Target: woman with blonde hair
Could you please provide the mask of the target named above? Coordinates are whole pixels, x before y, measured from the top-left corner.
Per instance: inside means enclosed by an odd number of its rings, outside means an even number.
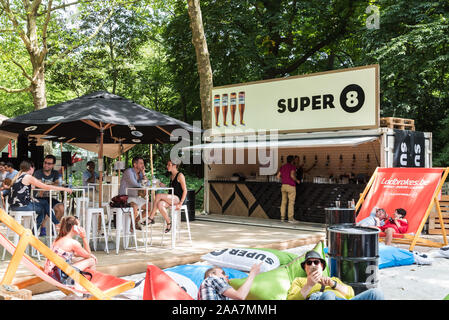
[[[74,216],[67,216],[62,219],[59,233],[51,248],[51,250],[64,259],[69,264],[83,274],[85,269],[89,268],[94,270],[97,263],[97,259],[91,252],[84,228],[80,227],[78,218]],[[47,259],[45,264],[44,271],[56,280],[65,285],[74,285],[74,281],[51,261]],[[76,236],[81,236],[83,243],[83,245],[73,238]]]

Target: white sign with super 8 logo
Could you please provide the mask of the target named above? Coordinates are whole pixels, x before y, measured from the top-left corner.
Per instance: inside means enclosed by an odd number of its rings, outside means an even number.
[[[264,272],[272,270],[280,266],[279,258],[274,254],[267,251],[257,249],[253,249],[227,248],[229,249],[216,250],[202,256],[202,259],[215,266],[234,269],[248,272],[254,264],[261,263],[261,272]]]
[[[300,76],[292,76],[287,78],[267,80],[219,87],[214,88],[212,92],[213,105],[212,110],[212,134],[221,134],[244,133],[250,130],[277,130],[281,132],[293,132],[316,131],[344,129],[366,129],[379,127],[379,64],[360,67],[336,70]]]

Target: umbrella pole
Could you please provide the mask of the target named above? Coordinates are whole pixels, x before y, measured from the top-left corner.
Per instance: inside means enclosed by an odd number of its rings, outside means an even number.
[[[61,170],[63,183],[65,180],[65,170],[63,165],[62,164],[63,151],[63,147],[62,142],[60,142],[60,146],[61,158]]]
[[[104,167],[103,158],[103,139],[104,135],[103,128],[101,128],[100,131],[100,144],[98,156],[99,164],[99,200],[100,208],[103,199],[102,197],[102,193],[103,173],[103,165]]]
[[[99,159],[98,160],[99,164],[99,208],[102,208],[103,196],[102,192],[103,190],[102,186],[103,180],[103,171],[104,167],[103,158],[103,142],[104,132],[103,128],[100,123],[100,138]],[[99,215],[98,220],[98,230],[101,230],[101,215]]]
[[[150,144],[150,160],[151,176],[153,180],[154,169],[153,171],[153,146],[154,145]]]

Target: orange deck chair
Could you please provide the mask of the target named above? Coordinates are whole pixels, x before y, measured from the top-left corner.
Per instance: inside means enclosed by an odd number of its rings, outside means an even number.
[[[91,269],[84,270],[92,273],[92,279],[88,279],[83,276],[56,254],[36,237],[32,235],[31,230],[25,228],[0,208],[0,221],[15,232],[20,235],[20,239],[18,243],[17,247],[0,232],[0,245],[4,247],[12,256],[11,260],[0,284],[6,284],[11,285],[14,279],[18,266],[21,263],[37,277],[14,283],[20,290],[43,281],[55,286],[67,295],[73,293],[79,293],[92,295],[89,299],[99,299],[106,300],[125,291],[132,289],[135,285],[134,281],[129,281]],[[46,274],[41,266],[33,259],[24,252],[29,244],[31,245],[73,279],[80,287],[65,286]]]
[[[408,221],[408,229],[406,234],[393,234],[393,242],[400,243],[410,244],[409,250],[412,251],[416,245],[435,247],[441,247],[448,244],[447,238],[440,206],[438,198],[440,194],[442,186],[448,176],[449,168],[377,168],[371,177],[361,196],[356,205],[356,212],[358,212],[356,222],[360,221],[368,216],[374,207],[384,208],[391,217],[395,209],[402,207],[407,211],[406,218]],[[439,216],[439,220],[442,230],[443,241],[442,243],[424,239],[420,237],[423,228],[428,218],[431,211],[434,205]],[[381,232],[379,236],[384,241],[385,233]]]

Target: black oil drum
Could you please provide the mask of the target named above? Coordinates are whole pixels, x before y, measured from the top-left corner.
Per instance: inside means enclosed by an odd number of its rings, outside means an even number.
[[[326,217],[326,225],[329,226],[337,224],[341,224],[346,223],[355,224],[356,218],[356,213],[355,208],[335,208],[330,207],[332,208],[325,208]]]
[[[378,264],[379,256],[378,235],[380,231],[372,228],[362,227],[349,224],[340,224],[327,227],[327,232],[329,247],[329,261],[331,276],[337,277],[345,283],[353,288],[356,295],[371,288],[376,288],[378,285]]]
[[[325,219],[326,227],[339,224],[355,224],[356,218],[356,212],[355,208],[340,208],[330,207],[325,209]],[[330,237],[327,234],[326,241],[326,246],[330,247],[329,246],[329,241]]]
[[[184,204],[187,206],[188,212],[189,221],[194,221],[195,219],[195,190],[188,190],[187,193],[186,200],[185,198]],[[184,215],[181,215],[181,221],[186,221]]]

